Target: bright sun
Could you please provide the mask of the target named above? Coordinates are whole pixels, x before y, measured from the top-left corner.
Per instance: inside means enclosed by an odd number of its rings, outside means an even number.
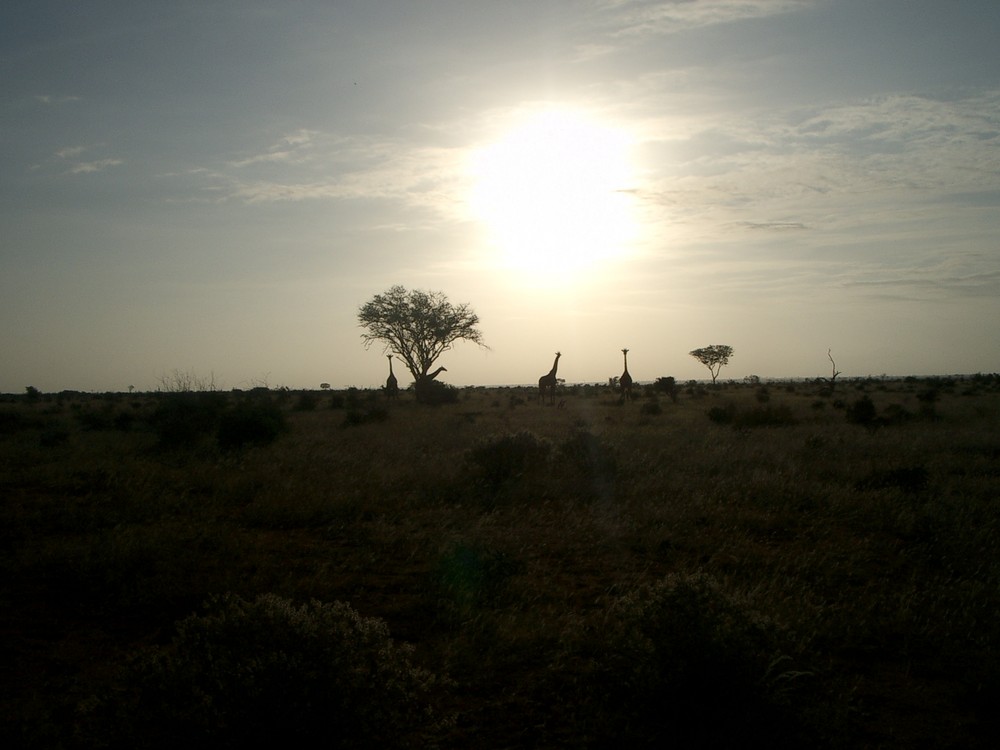
[[[600,261],[622,255],[636,235],[632,193],[628,191],[634,180],[630,158],[631,140],[627,131],[605,125],[574,110],[551,109],[533,113],[517,123],[498,141],[476,152],[472,165],[473,188],[470,200],[473,214],[488,227],[497,262],[505,268],[530,276],[573,278],[594,268]]]

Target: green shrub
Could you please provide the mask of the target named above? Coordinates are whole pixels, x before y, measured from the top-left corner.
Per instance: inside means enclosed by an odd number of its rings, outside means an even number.
[[[796,730],[784,706],[787,684],[802,674],[784,669],[787,659],[781,655],[781,629],[707,575],[672,575],[622,598],[611,609],[596,641],[583,647],[590,665],[579,706],[579,721],[589,723],[600,746],[610,742],[623,747],[744,747],[760,743],[772,747],[789,745]]]
[[[420,734],[436,725],[428,698],[436,678],[411,664],[409,647],[393,643],[384,621],[363,617],[346,604],[313,602],[300,606],[270,593],[250,601],[231,594],[210,599],[205,615],[193,615],[178,623],[177,634],[169,646],[138,654],[121,673],[113,687],[82,705],[83,745],[129,748],[211,747],[215,748],[331,746],[353,748],[422,746]]]

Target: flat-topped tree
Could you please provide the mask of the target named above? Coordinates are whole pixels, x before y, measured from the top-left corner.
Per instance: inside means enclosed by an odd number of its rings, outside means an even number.
[[[722,367],[728,364],[730,358],[733,354],[734,350],[732,346],[726,345],[711,345],[706,347],[694,350],[688,353],[708,368],[712,376],[713,386]]]
[[[471,341],[486,349],[478,328],[479,318],[467,303],[453,305],[443,293],[408,289],[396,284],[384,293],[376,295],[358,310],[359,325],[366,330],[362,337],[366,349],[377,341],[383,342],[386,350],[394,354],[404,363],[416,382],[429,380],[429,373],[436,360],[457,342],[463,340]]]

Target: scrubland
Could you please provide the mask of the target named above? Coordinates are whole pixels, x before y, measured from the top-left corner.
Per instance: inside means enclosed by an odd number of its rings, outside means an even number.
[[[1000,377],[951,378],[799,383],[688,385],[671,398],[646,386],[630,404],[598,385],[563,388],[557,406],[540,405],[530,389],[464,389],[452,403],[430,406],[366,391],[0,396],[3,674],[0,696],[5,747],[165,747],[209,737],[221,748],[255,740],[355,747],[747,747],[995,747],[1000,731]]]

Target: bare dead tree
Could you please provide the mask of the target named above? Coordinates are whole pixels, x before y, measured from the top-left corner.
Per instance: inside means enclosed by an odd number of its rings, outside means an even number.
[[[819,381],[825,383],[828,387],[831,394],[835,388],[836,378],[842,373],[837,369],[835,361],[832,356],[832,350],[828,348],[828,358],[830,359],[832,366],[832,375],[828,378],[819,378]]]

